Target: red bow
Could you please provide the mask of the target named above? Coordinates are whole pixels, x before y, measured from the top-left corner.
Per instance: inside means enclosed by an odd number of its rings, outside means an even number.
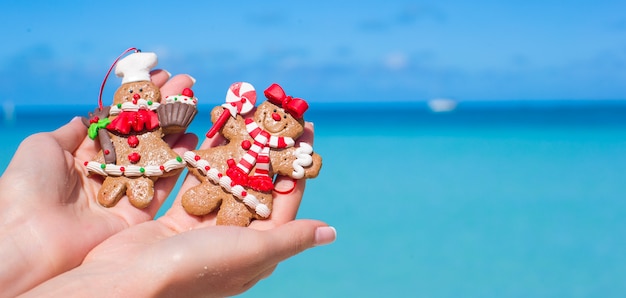
[[[132,130],[136,132],[139,132],[145,129],[151,130],[159,126],[158,116],[154,111],[142,109],[138,111],[123,111],[114,119],[108,124],[106,128],[112,131],[116,131],[122,134],[128,134]]]
[[[301,119],[304,113],[308,108],[308,105],[306,101],[302,99],[298,98],[294,98],[286,95],[282,87],[277,84],[273,84],[265,90],[264,93],[267,99],[271,102],[275,104],[280,106],[294,117],[297,119]]]

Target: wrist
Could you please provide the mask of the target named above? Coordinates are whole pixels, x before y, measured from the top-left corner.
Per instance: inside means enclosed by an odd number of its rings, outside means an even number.
[[[3,257],[3,264],[0,268],[0,287],[3,293],[10,296],[14,296],[35,286],[50,277],[50,272],[54,272],[54,266],[47,257],[45,244],[32,221],[27,219],[26,216],[20,216],[19,212],[8,212],[4,211],[1,216],[8,215],[7,220],[3,225],[0,234],[0,253]]]
[[[121,263],[114,260],[106,260],[87,262],[73,269],[46,281],[23,294],[20,298],[35,297],[140,297],[158,297],[159,290],[154,287],[161,285],[160,281],[151,279],[153,272],[147,268],[141,268],[134,262]],[[148,279],[149,283],[145,283]]]

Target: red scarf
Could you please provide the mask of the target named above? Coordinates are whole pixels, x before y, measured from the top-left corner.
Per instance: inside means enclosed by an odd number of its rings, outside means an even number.
[[[111,131],[115,131],[122,134],[127,134],[132,131],[136,132],[140,132],[144,130],[151,130],[157,128],[159,125],[159,121],[156,112],[149,110],[141,109],[137,111],[123,111],[105,127]]]

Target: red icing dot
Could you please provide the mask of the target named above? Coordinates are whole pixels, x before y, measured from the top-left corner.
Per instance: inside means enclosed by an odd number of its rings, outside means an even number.
[[[89,162],[87,161],[85,161],[84,164],[84,166],[87,166]]]
[[[246,191],[242,191],[241,194],[242,198],[243,197],[247,196],[247,192]]]
[[[251,142],[248,140],[244,140],[243,142],[242,140],[241,147],[245,150],[247,150],[251,148]]]
[[[138,146],[139,142],[138,137],[134,135],[130,135],[127,140],[128,143],[131,148],[136,148]]]
[[[125,171],[125,169],[122,165],[122,167],[120,167],[120,171],[123,172]]]
[[[204,170],[205,168],[205,171],[209,171],[210,170],[210,166],[205,166]]]
[[[107,155],[111,152],[110,151],[105,149],[104,152],[105,155]]]
[[[195,157],[194,155],[194,160],[197,161],[198,161],[202,158],[198,155],[196,155]]]
[[[223,175],[222,173],[218,173],[217,175],[220,179]]]
[[[230,186],[232,187],[236,185],[237,184],[233,181],[231,181]]]
[[[240,100],[241,103],[245,103],[246,102],[246,98],[243,98],[243,96]]]
[[[161,165],[160,168],[161,171],[164,171],[165,169],[164,165]]]
[[[139,161],[141,157],[139,153],[135,152],[134,152],[128,155],[128,157],[129,161],[134,164],[135,163],[139,162]]]
[[[237,104],[233,102],[232,101],[231,106],[235,107],[236,105]]]

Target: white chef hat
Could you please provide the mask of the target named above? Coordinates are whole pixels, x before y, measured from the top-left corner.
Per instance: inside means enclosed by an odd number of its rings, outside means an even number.
[[[130,82],[143,81],[150,81],[150,72],[157,64],[157,57],[155,53],[149,52],[135,52],[118,61],[115,71],[115,73],[118,77],[122,77],[122,84]]]

